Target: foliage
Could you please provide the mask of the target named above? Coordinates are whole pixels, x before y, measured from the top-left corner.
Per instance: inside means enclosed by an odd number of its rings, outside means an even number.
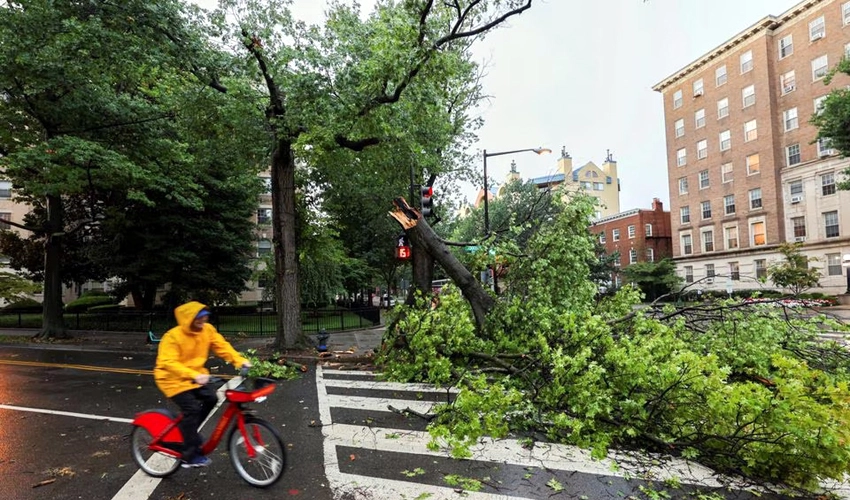
[[[15,300],[3,307],[3,312],[9,312],[24,313],[26,312],[41,313],[43,308],[42,303],[30,298],[21,298],[16,300]]]
[[[842,86],[833,89],[822,103],[820,112],[816,112],[809,121],[818,128],[818,140],[826,140],[831,148],[835,149],[844,157],[850,156],[850,89]],[[850,75],[850,59],[844,57],[831,71],[824,81],[828,86],[833,79],[840,74]],[[845,169],[845,179],[836,179],[839,189],[850,189],[850,169]]]
[[[671,259],[666,258],[656,262],[640,262],[627,266],[623,271],[626,282],[635,284],[642,292],[646,300],[653,301],[664,295],[677,291],[683,280],[676,274],[675,265]]]
[[[31,281],[13,273],[7,272],[0,272],[0,299],[13,302],[19,300],[39,291],[41,287]]]
[[[248,377],[259,377],[272,378],[280,380],[291,380],[300,377],[299,372],[294,367],[271,360],[262,359],[258,357],[256,350],[248,350],[245,354],[252,366],[249,371]]]
[[[850,470],[850,358],[842,348],[816,339],[821,327],[842,332],[846,327],[820,316],[813,318],[775,307],[742,304],[738,301],[711,302],[677,310],[673,305],[635,310],[641,293],[630,286],[596,302],[594,285],[587,277],[596,239],[585,230],[594,208],[591,201],[579,196],[563,208],[561,214],[531,237],[525,253],[511,261],[511,285],[488,316],[487,328],[477,333],[469,305],[452,286],[446,286],[430,308],[423,298],[417,307],[400,308],[398,322],[379,356],[387,375],[394,380],[420,380],[461,389],[455,401],[441,407],[429,428],[435,445],[448,444],[459,457],[482,436],[503,437],[513,432],[537,432],[552,440],[589,448],[597,458],[614,446],[636,447],[695,459],[720,471],[740,473],[754,479],[813,489],[825,478],[842,479]]]
[[[785,260],[777,264],[772,265],[768,271],[768,275],[773,284],[778,287],[787,289],[795,296],[810,288],[818,286],[821,275],[820,270],[809,267],[809,263],[817,259],[805,256],[801,251],[802,243],[782,243],[779,249]]]
[[[108,305],[113,304],[113,299],[108,296],[103,296],[92,295],[88,296],[83,296],[65,305],[65,311],[71,313],[88,311],[87,310],[94,306]]]

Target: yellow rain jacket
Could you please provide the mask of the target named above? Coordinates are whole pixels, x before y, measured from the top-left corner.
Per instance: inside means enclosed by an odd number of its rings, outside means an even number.
[[[211,324],[206,323],[201,331],[191,331],[191,325],[198,313],[207,307],[199,302],[192,301],[175,308],[175,315],[178,325],[164,334],[160,342],[154,372],[154,376],[157,387],[169,398],[186,391],[200,387],[192,381],[197,375],[210,373],[205,367],[211,347],[216,355],[238,368],[248,360],[237,352]]]

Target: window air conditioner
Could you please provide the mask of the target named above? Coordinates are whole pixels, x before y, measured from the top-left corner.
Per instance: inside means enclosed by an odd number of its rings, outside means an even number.
[[[796,204],[800,203],[803,199],[803,196],[798,195],[796,196],[792,196],[791,198],[791,202],[792,204]]]
[[[784,88],[784,93],[788,93],[794,91],[795,89],[795,85],[786,85]]]
[[[824,33],[822,32],[817,32],[812,35],[811,38],[812,41],[820,39],[824,37]]]
[[[822,157],[831,156],[835,154],[833,149],[824,149],[819,152],[820,157]]]
[[[694,92],[694,97],[697,97],[702,96],[704,91],[702,90],[697,90],[695,91]]]
[[[709,285],[714,283],[714,279],[712,278],[707,278],[705,281],[706,284],[710,284]]]
[[[800,237],[795,237],[795,242],[804,242],[806,241],[806,237],[804,236],[798,236]]]

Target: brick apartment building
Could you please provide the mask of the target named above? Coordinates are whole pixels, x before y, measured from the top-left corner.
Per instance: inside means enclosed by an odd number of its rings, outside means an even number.
[[[828,87],[823,81],[828,71],[850,51],[850,0],[806,0],[778,16],[767,16],[652,87],[663,95],[667,146],[673,254],[679,272],[688,282],[705,278],[705,288],[757,288],[755,279],[767,277],[767,268],[780,258],[776,248],[784,241],[804,241],[804,253],[819,260],[814,264],[822,270],[822,291],[841,294],[845,288],[840,256],[850,252],[850,193],[836,190],[836,182],[850,163],[850,159],[841,158],[826,144],[816,142],[817,129],[808,122],[830,90],[850,85],[847,75],[838,75]]]
[[[669,211],[665,211],[662,202],[656,197],[652,203],[652,210],[635,209],[606,217],[596,220],[591,226],[590,231],[599,236],[599,241],[605,246],[606,254],[610,255],[619,252],[620,258],[617,266],[623,268],[638,262],[653,262],[672,255],[671,220]],[[618,287],[621,283],[621,276],[617,275],[612,278],[612,282]]]

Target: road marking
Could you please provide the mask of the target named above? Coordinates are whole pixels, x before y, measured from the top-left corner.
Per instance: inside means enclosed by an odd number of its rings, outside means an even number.
[[[131,478],[115,495],[111,500],[144,500],[150,498],[156,488],[162,479],[149,476],[139,468]],[[244,380],[239,376],[235,376],[229,381],[217,390],[218,401],[216,405],[205,420],[200,425],[199,430],[201,430],[204,426],[220,408],[225,400],[224,395],[225,390],[236,387]],[[159,455],[153,455],[147,462],[158,459]]]
[[[329,394],[327,398],[329,407],[341,407],[361,410],[380,411],[390,411],[387,406],[392,406],[397,409],[402,410],[409,409],[419,413],[429,413],[438,405],[442,403],[414,400],[391,399],[360,396],[348,396]]]
[[[325,379],[325,386],[331,387],[383,390],[391,390],[430,393],[446,394],[447,393],[456,394],[460,391],[455,388],[438,388],[432,385],[413,383],[407,384],[407,383],[372,381],[349,380],[335,379]]]
[[[132,419],[121,418],[79,413],[54,410],[33,408],[10,405],[0,404],[0,409],[5,409],[15,411],[19,411],[39,413],[80,418],[90,419],[102,421],[108,421],[124,423],[131,423]]]
[[[145,375],[153,375],[153,370],[147,370],[124,368],[106,367],[102,366],[53,363],[30,361],[6,360],[0,360],[0,365],[23,366],[68,369],[91,371]]]

